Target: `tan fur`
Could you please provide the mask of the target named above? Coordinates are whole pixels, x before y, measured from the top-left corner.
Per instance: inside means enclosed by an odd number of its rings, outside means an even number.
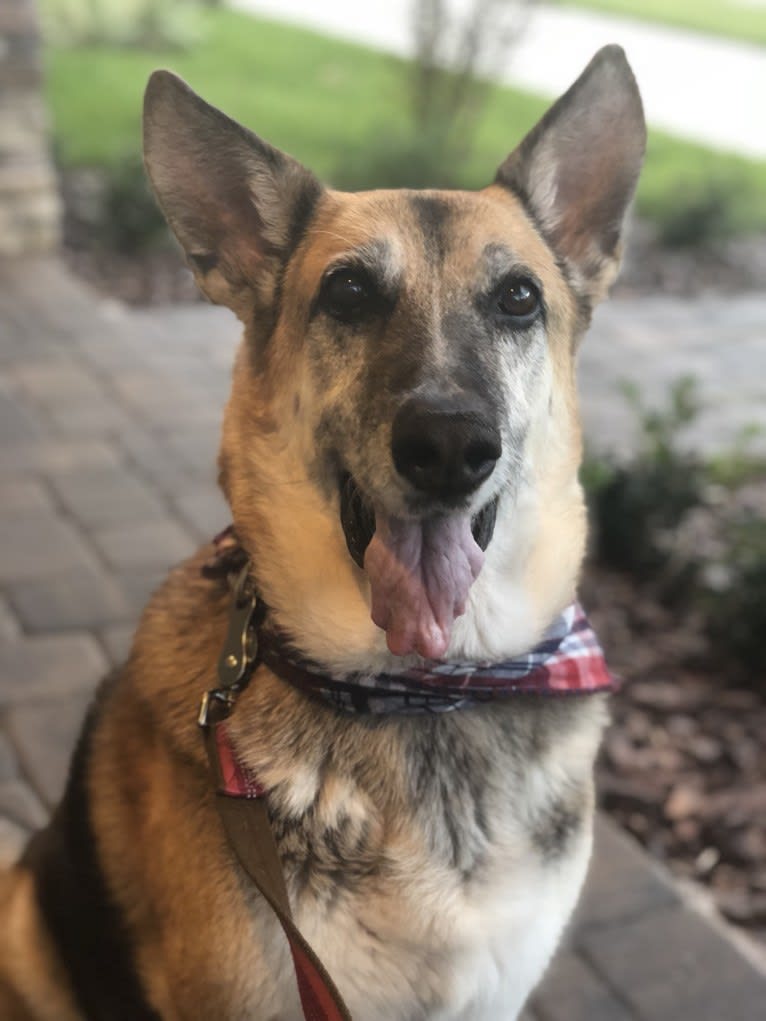
[[[0,1002],[0,1018],[4,1021],[80,1021],[81,1016],[75,1005],[68,987],[68,981],[39,917],[31,876],[18,867],[4,874],[0,873]]]

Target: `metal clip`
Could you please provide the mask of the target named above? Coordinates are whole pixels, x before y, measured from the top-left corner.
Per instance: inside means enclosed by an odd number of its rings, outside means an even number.
[[[253,619],[257,606],[257,596],[245,594],[248,580],[248,566],[242,569],[235,585],[233,604],[230,612],[228,633],[219,658],[217,671],[222,687],[228,689],[236,687],[257,655],[257,642],[253,626]]]
[[[233,710],[236,702],[236,693],[222,689],[213,689],[206,692],[202,698],[197,721],[200,727],[218,724],[227,718]]]
[[[238,694],[249,678],[248,669],[254,662],[257,656],[257,641],[254,624],[254,618],[258,605],[257,596],[247,593],[248,571],[247,565],[241,570],[234,587],[234,596],[230,613],[228,632],[218,662],[217,671],[221,686],[205,693],[201,703],[198,718],[199,725],[203,727],[220,722],[228,717],[234,708]]]

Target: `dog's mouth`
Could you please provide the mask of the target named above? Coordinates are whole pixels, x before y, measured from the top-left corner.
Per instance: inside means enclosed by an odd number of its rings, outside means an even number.
[[[357,486],[352,476],[345,473],[340,482],[340,518],[349,552],[354,561],[367,572],[371,588],[373,621],[386,632],[388,647],[396,655],[419,654],[427,658],[440,658],[446,651],[455,619],[464,613],[469,590],[481,569],[484,552],[492,539],[497,511],[497,497],[492,500],[475,516],[460,512],[413,520],[398,518],[373,505]]]

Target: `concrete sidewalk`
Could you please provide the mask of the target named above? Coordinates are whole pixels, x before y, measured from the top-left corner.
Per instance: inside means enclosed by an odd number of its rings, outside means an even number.
[[[766,48],[655,24],[568,7],[535,4],[521,34],[502,67],[485,67],[485,72],[498,81],[549,97],[557,97],[573,82],[599,47],[612,42],[623,45],[636,75],[650,125],[686,139],[755,158],[766,159],[766,118],[762,109],[766,95]],[[232,7],[297,24],[406,57],[412,56],[412,0],[332,0],[322,4],[307,0],[227,0]],[[491,14],[499,26],[520,21],[511,3],[509,15],[503,15],[499,4]],[[474,7],[476,0],[450,0],[449,7],[459,18]]]
[[[62,790],[70,751],[86,705],[101,675],[125,656],[138,612],[167,568],[228,522],[228,512],[213,482],[218,427],[239,327],[229,312],[202,305],[131,311],[96,297],[54,263],[0,264],[0,746],[0,860],[11,860],[31,829],[41,825]],[[589,882],[576,922],[524,1021],[758,1021],[766,1001],[766,977],[720,930],[688,907],[665,875],[629,839],[601,818]],[[610,346],[619,327],[652,345],[650,319],[641,324],[636,308],[623,317],[615,304],[612,325],[597,328],[592,347]],[[692,323],[694,307],[683,310]],[[708,318],[704,304],[695,311]]]

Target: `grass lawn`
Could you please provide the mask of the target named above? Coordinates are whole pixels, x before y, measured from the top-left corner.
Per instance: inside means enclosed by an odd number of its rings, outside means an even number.
[[[610,14],[633,17],[642,21],[650,21],[766,46],[766,6],[751,5],[743,0],[653,0],[558,0],[568,6],[591,9]]]
[[[262,21],[227,9],[207,9],[202,13],[203,39],[189,50],[149,52],[116,47],[51,48],[47,54],[47,85],[57,157],[63,166],[116,166],[140,152],[140,113],[143,88],[151,69],[164,66],[175,70],[210,101],[307,164],[325,179],[350,176],[356,153],[364,153],[385,131],[401,132],[407,123],[407,74],[402,62],[359,46],[330,39],[296,27]],[[680,202],[704,189],[708,181],[720,182],[732,228],[766,228],[765,164],[716,153],[653,133],[639,195],[639,209],[656,220],[673,214]],[[473,188],[489,182],[499,162],[546,108],[548,102],[513,90],[496,88],[492,93],[459,183]],[[360,184],[375,186],[375,179]]]

